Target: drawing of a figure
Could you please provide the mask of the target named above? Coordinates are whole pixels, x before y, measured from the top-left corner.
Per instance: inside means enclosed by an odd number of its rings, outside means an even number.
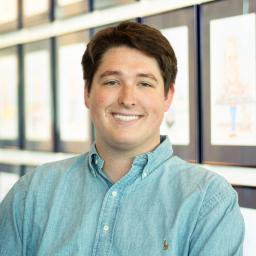
[[[220,102],[228,106],[229,110],[229,118],[230,116],[229,123],[229,136],[232,137],[237,135],[238,123],[238,109],[242,102],[245,95],[245,91],[246,85],[241,81],[240,65],[238,41],[235,37],[230,37],[226,43],[224,54],[224,73],[223,90],[221,96]]]
[[[240,15],[211,21],[210,51],[211,57],[210,63],[211,99],[211,143],[214,145],[255,145],[256,139],[256,87],[256,83],[255,34],[255,15],[247,14],[249,15]]]

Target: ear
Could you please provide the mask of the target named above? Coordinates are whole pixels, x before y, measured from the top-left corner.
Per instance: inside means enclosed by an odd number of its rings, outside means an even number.
[[[86,81],[85,80],[84,89],[84,101],[85,105],[89,110],[90,106],[90,96],[89,98],[90,95],[89,94],[88,85]]]
[[[169,90],[166,96],[165,95],[165,100],[164,104],[165,112],[168,110],[172,102],[175,90],[174,88],[174,84],[171,84],[169,88]]]

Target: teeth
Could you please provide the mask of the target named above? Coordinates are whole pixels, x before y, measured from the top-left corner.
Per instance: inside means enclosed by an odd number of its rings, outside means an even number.
[[[115,116],[113,117],[122,121],[130,121],[139,119],[139,116],[137,115],[125,115],[116,114],[112,115]]]

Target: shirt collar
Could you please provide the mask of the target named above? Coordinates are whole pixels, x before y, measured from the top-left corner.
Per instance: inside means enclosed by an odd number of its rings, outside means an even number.
[[[166,136],[161,136],[160,140],[160,144],[152,151],[136,156],[133,162],[133,167],[138,167],[141,171],[141,178],[145,178],[153,172],[160,165],[165,161],[172,156],[173,152],[172,146],[168,137]],[[100,157],[97,151],[95,141],[91,146],[89,153],[89,166],[90,170],[94,176],[102,170],[104,164],[104,160]]]
[[[160,143],[154,150],[138,156],[136,158],[135,156],[134,162],[135,162],[140,158],[145,158],[148,160],[147,161],[144,168],[142,172],[142,178],[145,178],[157,169],[158,166],[160,165],[172,156],[173,152],[172,146],[168,137],[166,136],[161,136],[160,139]]]
[[[94,174],[92,175],[96,176],[96,172],[97,173],[102,169],[104,164],[104,160],[100,157],[96,149],[96,143],[94,142],[91,146],[89,153],[89,165],[90,171]]]

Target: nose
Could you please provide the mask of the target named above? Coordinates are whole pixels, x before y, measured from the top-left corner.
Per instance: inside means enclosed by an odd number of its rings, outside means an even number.
[[[120,90],[119,94],[118,101],[119,104],[124,106],[127,107],[135,106],[136,104],[135,88],[134,88],[131,86],[123,86]]]

